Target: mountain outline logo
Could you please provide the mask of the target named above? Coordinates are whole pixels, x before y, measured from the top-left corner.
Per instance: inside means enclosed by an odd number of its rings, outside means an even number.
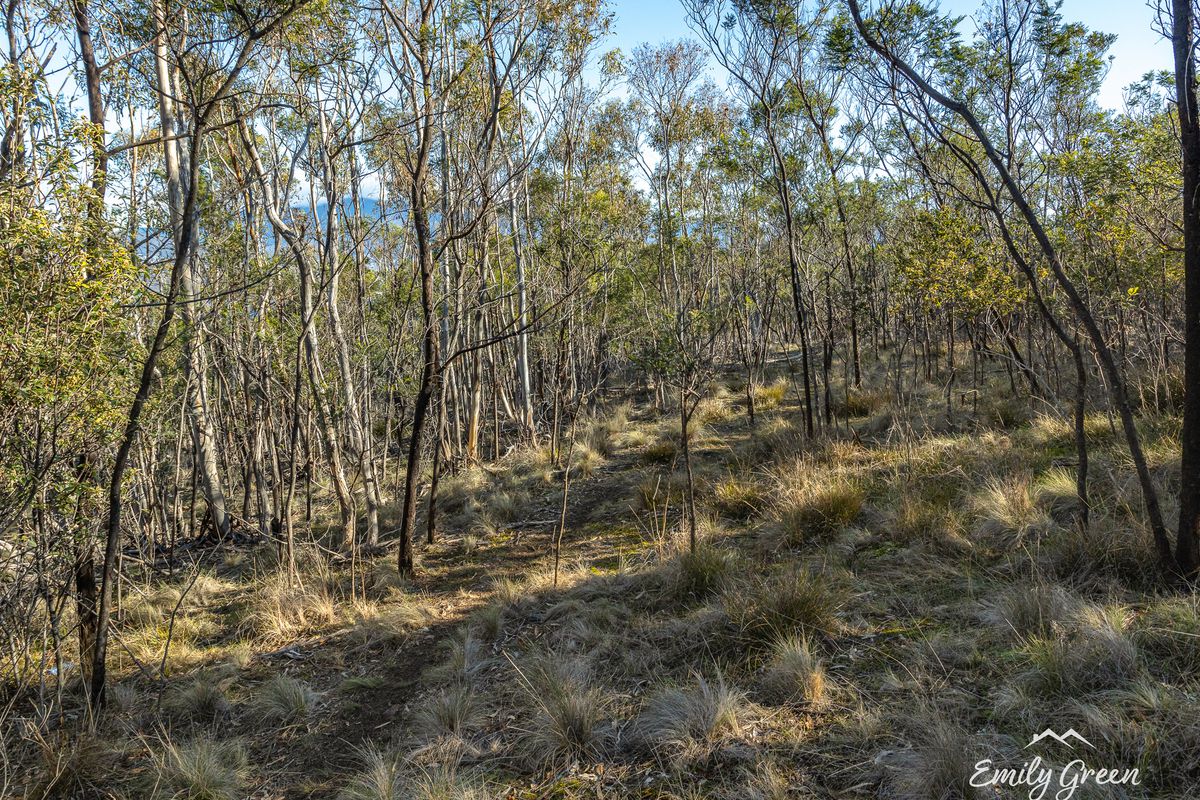
[[[1086,745],[1090,748],[1095,749],[1094,745],[1073,728],[1070,728],[1061,735],[1050,728],[1046,728],[1042,732],[1035,734],[1026,746],[1026,749],[1048,738],[1052,739],[1066,746],[1071,749],[1075,749],[1070,740],[1076,740]]]

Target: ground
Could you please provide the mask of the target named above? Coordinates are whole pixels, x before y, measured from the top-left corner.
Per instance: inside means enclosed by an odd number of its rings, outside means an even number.
[[[540,798],[1027,797],[1030,787],[972,787],[978,761],[1019,767],[1033,753],[1059,771],[1080,753],[1050,740],[1026,747],[1042,729],[1077,731],[1089,741],[1083,756],[1093,768],[1137,769],[1136,782],[1084,783],[1074,797],[1190,797],[1200,790],[1200,615],[1194,595],[1163,591],[1154,567],[1132,469],[1112,421],[1099,412],[1087,419],[1092,452],[1092,522],[1087,532],[1076,524],[1071,430],[1052,408],[1011,396],[1001,383],[947,414],[939,386],[920,386],[900,398],[883,389],[851,391],[824,435],[803,437],[794,380],[780,361],[769,383],[756,389],[758,412],[752,424],[734,379],[713,381],[691,434],[699,502],[699,547],[690,551],[681,518],[683,482],[674,413],[656,411],[648,397],[623,398],[598,407],[578,429],[557,576],[553,567],[564,475],[545,448],[517,451],[498,463],[462,469],[444,483],[442,528],[435,544],[420,547],[417,578],[402,581],[389,554],[354,564],[315,546],[302,546],[290,581],[273,547],[214,551],[149,593],[130,592],[123,600],[114,705],[92,735],[78,719],[13,759],[16,795],[302,798]],[[1178,488],[1177,415],[1146,411],[1141,417],[1148,453],[1170,512]]]

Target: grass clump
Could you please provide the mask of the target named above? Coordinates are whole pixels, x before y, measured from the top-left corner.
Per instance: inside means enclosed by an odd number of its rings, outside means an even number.
[[[978,515],[977,533],[982,537],[1004,547],[1013,547],[1031,537],[1048,530],[1051,526],[1051,521],[1045,510],[1037,504],[1028,476],[1017,475],[988,481],[983,490],[974,500],[974,509]]]
[[[1059,630],[1078,608],[1078,601],[1063,588],[1037,580],[1026,583],[1019,583],[1008,586],[994,598],[985,611],[985,620],[1003,628],[1013,636],[1022,639],[1034,636],[1048,636]]]
[[[1140,662],[1137,647],[1127,628],[1126,611],[1119,607],[1088,607],[1078,614],[1075,630],[1069,636],[1059,637],[1036,636],[1029,639],[1024,648],[1028,668],[1018,677],[1017,684],[1031,696],[1046,698],[1076,697],[1097,692],[1122,689],[1134,682],[1138,675]]]
[[[934,717],[924,721],[911,749],[882,753],[877,762],[883,769],[887,780],[897,797],[934,800],[949,798],[973,800],[991,796],[986,790],[971,786],[971,778],[975,771],[975,764],[980,757],[973,737],[961,727],[938,717]]]
[[[725,593],[723,602],[726,614],[744,640],[765,644],[792,633],[828,633],[838,629],[837,614],[844,602],[844,597],[824,577],[803,571],[797,571],[773,578],[760,578],[746,587],[738,587]]]
[[[697,675],[695,686],[687,688],[667,688],[651,696],[636,723],[643,740],[652,745],[665,744],[679,746],[713,743],[724,736],[736,734],[746,713],[745,695],[727,683],[719,672],[714,682]]]
[[[224,681],[217,681],[214,676],[202,674],[183,685],[175,688],[168,694],[164,704],[166,712],[172,717],[192,722],[207,723],[214,722],[227,716],[231,708]]]
[[[1165,674],[1191,678],[1200,675],[1200,601],[1193,595],[1162,598],[1152,603],[1137,620],[1134,630],[1134,638],[1142,652],[1146,654],[1148,663]]]
[[[426,700],[416,715],[415,726],[424,738],[433,739],[448,737],[464,737],[473,729],[480,719],[481,710],[475,694],[468,686],[454,685]]]
[[[306,720],[315,708],[320,696],[306,684],[286,674],[279,674],[266,681],[259,689],[253,704],[263,720],[275,724],[295,724]]]
[[[785,541],[791,546],[827,540],[851,523],[861,513],[865,500],[865,492],[858,483],[844,476],[834,475],[820,480],[806,473],[808,468],[799,465],[781,479],[775,512],[776,522]]]
[[[712,486],[711,504],[716,511],[727,518],[738,520],[747,520],[757,515],[766,503],[765,492],[760,481],[742,479],[731,475]]]
[[[648,445],[642,452],[641,457],[643,462],[651,464],[670,464],[676,460],[679,445],[675,439],[668,437],[664,437]]]
[[[200,738],[181,743],[164,740],[162,751],[157,757],[155,774],[160,797],[176,800],[239,800],[243,797],[247,773],[247,756],[244,747],[237,741],[219,741]]]
[[[707,597],[721,590],[727,583],[732,573],[733,561],[728,553],[710,544],[700,542],[694,550],[687,550],[679,553],[673,566],[671,584],[672,593],[679,599],[695,599]]]
[[[788,702],[800,702],[810,708],[822,706],[828,698],[829,685],[824,665],[814,653],[812,642],[808,637],[792,634],[780,638],[772,645],[771,656],[762,678],[763,686],[769,696]]]
[[[600,727],[605,717],[606,701],[601,689],[591,681],[590,672],[582,661],[575,659],[562,659],[548,654],[533,659],[529,667],[520,674],[527,698],[534,706],[532,725],[527,741],[530,755],[535,761],[545,764],[554,764],[576,759],[584,759],[596,756],[604,750],[605,738]]]
[[[754,402],[756,411],[770,410],[778,407],[783,402],[789,386],[785,380],[778,380],[768,384],[757,384],[750,389]]]

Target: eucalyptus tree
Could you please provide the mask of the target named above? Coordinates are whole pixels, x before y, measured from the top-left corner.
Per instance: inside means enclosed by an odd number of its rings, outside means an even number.
[[[1184,316],[1185,351],[1180,506],[1175,556],[1178,570],[1190,579],[1200,571],[1200,197],[1200,110],[1197,106],[1196,37],[1197,18],[1192,0],[1174,0],[1171,4],[1171,32],[1175,69],[1176,101],[1182,157],[1184,254],[1185,277]]]
[[[973,95],[971,104],[946,93],[955,89],[938,89],[913,64],[911,39],[917,39],[916,57],[934,52],[947,41],[915,26],[914,19],[887,7],[880,18],[866,22],[857,0],[848,0],[854,25],[863,41],[878,57],[893,78],[892,89],[904,95],[900,103],[911,103],[914,118],[921,120],[955,153],[993,205],[1011,204],[1015,224],[1022,225],[1033,238],[1032,252],[1048,266],[1053,287],[1063,293],[1073,316],[1083,328],[1106,381],[1111,403],[1118,415],[1136,471],[1159,561],[1164,569],[1172,569],[1174,559],[1166,532],[1157,489],[1144,454],[1129,398],[1126,379],[1091,308],[1065,266],[1045,224],[1029,197],[1036,188],[1022,182],[1017,148],[1002,150],[996,147],[997,131],[989,131],[986,122],[1004,115],[984,116],[990,97]],[[1023,0],[1014,13],[1006,3],[1002,5],[1000,31],[1005,42],[1018,43],[1032,21],[1045,22],[1053,16],[1046,5]],[[1010,253],[1035,290],[1038,284],[1029,258],[1020,249],[1005,214],[995,215]],[[942,37],[947,37],[948,25],[919,7],[915,12],[925,22],[932,21]],[[1015,48],[1002,50],[1000,56],[1016,75],[1018,52]],[[1023,78],[1038,75],[1036,61],[1027,62],[1019,75]],[[1066,345],[1072,336],[1060,327],[1056,332]],[[1049,322],[1053,317],[1044,303],[1038,304]],[[897,37],[910,36],[910,44],[902,45]],[[1013,128],[1010,133],[1015,137],[1022,133]],[[994,189],[992,174],[1000,180]],[[1022,87],[1014,85],[1011,90],[1018,93]],[[952,79],[945,82],[963,88]],[[1006,135],[1011,129],[1006,128],[998,135]]]
[[[690,22],[730,78],[732,86],[771,155],[771,179],[781,208],[793,307],[801,351],[805,428],[810,437],[814,429],[814,394],[810,350],[811,307],[807,305],[806,265],[799,249],[800,225],[796,186],[797,173],[804,168],[797,160],[798,150],[789,146],[795,143],[795,109],[791,72],[797,64],[811,58],[808,45],[824,11],[820,4],[774,0],[763,2],[741,2],[737,0],[684,0]]]
[[[558,80],[582,66],[570,57],[555,61],[592,37],[598,14],[592,3],[484,3],[463,8],[442,0],[382,2],[378,13],[382,79],[396,88],[395,115],[410,122],[391,140],[391,155],[399,165],[408,191],[407,214],[414,233],[422,312],[422,369],[413,411],[401,510],[399,568],[406,575],[413,571],[412,534],[416,519],[417,488],[421,469],[423,440],[431,404],[441,400],[446,362],[458,354],[442,353],[437,289],[438,265],[447,252],[488,219],[491,208],[529,164],[501,173],[498,143],[503,118],[519,113],[536,89],[554,97],[543,81],[550,74]],[[433,228],[432,193],[439,165],[443,172],[442,187],[453,186]],[[432,156],[444,133],[462,144],[443,151],[450,159],[438,165]],[[436,500],[436,468],[430,496],[431,534]],[[532,144],[540,140],[540,129],[524,130]],[[470,48],[457,47],[463,36],[474,43]]]

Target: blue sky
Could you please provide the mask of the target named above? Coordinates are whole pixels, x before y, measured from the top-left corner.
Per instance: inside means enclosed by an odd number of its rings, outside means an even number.
[[[1061,9],[1065,20],[1084,22],[1091,29],[1118,34],[1110,53],[1113,57],[1106,82],[1101,92],[1100,103],[1117,111],[1123,108],[1122,92],[1125,86],[1137,80],[1147,71],[1173,67],[1170,44],[1153,30],[1154,10],[1143,0],[1065,0]],[[604,49],[615,47],[627,52],[640,42],[658,42],[691,36],[681,4],[676,0],[610,0],[610,8],[615,14],[613,34]],[[968,17],[981,6],[980,0],[941,0],[943,10]]]

